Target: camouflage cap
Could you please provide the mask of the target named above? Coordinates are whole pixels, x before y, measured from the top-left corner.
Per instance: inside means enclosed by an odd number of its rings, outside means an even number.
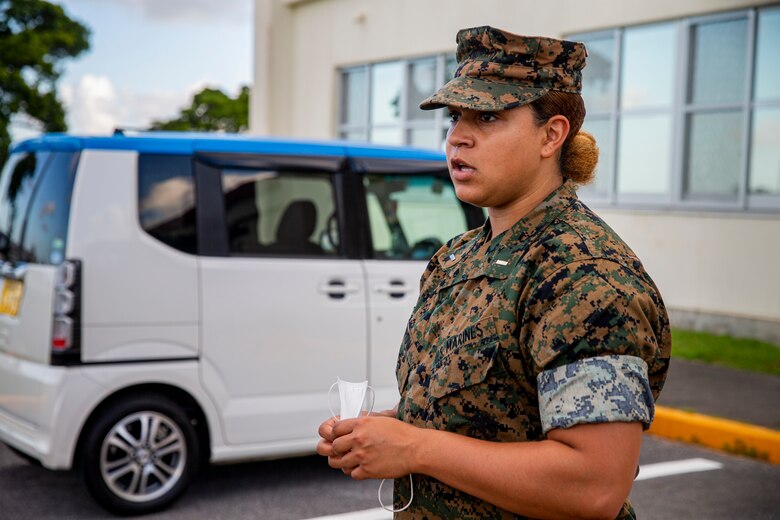
[[[581,93],[582,74],[587,54],[584,44],[550,38],[521,36],[487,26],[459,30],[456,38],[458,67],[452,80],[420,104],[420,109],[427,110],[451,106],[483,111],[495,111],[508,109],[535,101],[551,90],[572,93]]]

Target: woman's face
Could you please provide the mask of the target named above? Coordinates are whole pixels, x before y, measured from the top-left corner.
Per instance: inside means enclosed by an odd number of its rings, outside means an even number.
[[[481,207],[500,208],[515,201],[534,190],[545,174],[550,174],[541,168],[547,155],[548,140],[546,125],[539,127],[536,123],[532,109],[526,105],[516,108],[494,112],[485,112],[453,107],[449,107],[450,123],[446,144],[446,152],[450,174],[459,199]]]

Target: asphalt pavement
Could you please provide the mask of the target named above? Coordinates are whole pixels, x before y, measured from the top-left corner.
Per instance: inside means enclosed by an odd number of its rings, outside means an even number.
[[[658,399],[659,405],[742,422],[773,429],[780,430],[780,377],[776,376],[697,362],[673,358],[669,370],[666,383]]]
[[[205,468],[179,502],[167,511],[145,517],[150,520],[201,519],[231,519],[298,520],[333,515],[341,520],[391,518],[379,508],[376,496],[378,481],[356,482],[329,468],[321,456]],[[651,436],[645,434],[640,459],[640,477],[633,486],[631,497],[639,517],[644,520],[687,519],[780,519],[780,465]],[[666,386],[660,396],[658,405],[744,422],[780,431],[780,377],[765,375],[681,360],[673,358]],[[105,519],[112,518],[89,497],[76,472],[54,473],[26,463],[0,444],[0,520],[51,519],[64,520]],[[691,463],[703,468],[690,470]]]
[[[141,518],[147,520],[280,520],[322,519],[322,515],[338,515],[327,520],[367,520],[390,519],[391,515],[380,510],[377,498],[378,481],[354,481],[331,469],[322,457],[312,456],[299,458],[208,467],[196,479],[180,501],[166,511]],[[640,457],[640,479],[633,486],[631,498],[640,520],[729,520],[733,519],[780,520],[780,496],[777,491],[780,480],[780,466],[646,435]],[[0,520],[109,520],[115,517],[105,512],[89,497],[77,473],[56,473],[28,464],[0,444]],[[692,460],[716,463],[717,467],[702,471],[653,473],[651,469],[663,465],[678,466]]]

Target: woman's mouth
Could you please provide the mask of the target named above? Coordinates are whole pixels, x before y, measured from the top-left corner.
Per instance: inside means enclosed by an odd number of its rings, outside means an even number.
[[[465,161],[457,158],[453,158],[450,162],[451,170],[453,178],[460,181],[466,180],[472,176],[477,171],[475,167]]]

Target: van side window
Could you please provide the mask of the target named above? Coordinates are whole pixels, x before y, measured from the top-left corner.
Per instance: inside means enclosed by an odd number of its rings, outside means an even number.
[[[329,174],[247,170],[224,170],[221,175],[230,254],[282,256],[336,256],[339,252],[338,224],[333,184]]]
[[[427,260],[445,243],[451,238],[468,230],[467,219],[464,206],[457,198],[451,182],[445,176],[423,175],[365,175],[364,181],[374,257],[381,259]]]
[[[0,181],[0,233],[4,234],[8,241],[8,249],[2,252],[7,260],[15,261],[20,260],[22,256],[21,241],[25,218],[35,185],[49,158],[49,152],[38,152],[32,153],[22,152],[11,156],[4,167]]]
[[[72,194],[79,154],[71,152],[52,152],[49,162],[35,189],[27,214],[22,241],[22,260],[34,263],[59,265],[64,259]]]
[[[138,206],[140,225],[148,234],[171,247],[183,252],[193,254],[197,254],[196,211],[195,183],[193,177],[192,158],[188,155],[141,154],[139,158],[138,197]]]

